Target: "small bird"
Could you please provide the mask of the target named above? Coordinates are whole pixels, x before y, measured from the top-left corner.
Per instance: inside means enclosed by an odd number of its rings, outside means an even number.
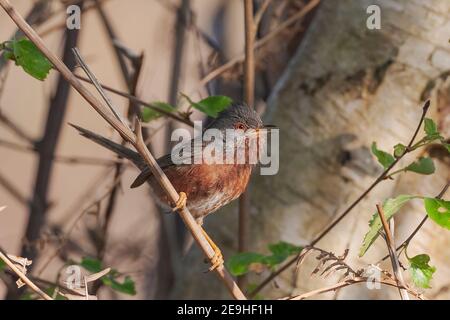
[[[220,164],[195,163],[191,161],[187,164],[175,164],[170,153],[157,159],[158,164],[181,196],[172,211],[178,210],[185,205],[201,227],[206,216],[239,197],[246,189],[254,165],[246,161],[244,163]],[[132,184],[131,189],[148,182],[156,198],[157,203],[164,208],[170,208],[174,205],[169,199],[167,195],[153,176],[150,169],[142,158],[139,153],[83,128],[73,125],[81,135],[109,149],[119,155],[132,161],[141,172]],[[236,129],[248,136],[259,132],[259,130],[270,126],[264,126],[260,116],[251,108],[242,104],[233,104],[217,116],[203,132],[208,129],[219,129],[225,138],[227,129]],[[215,252],[210,271],[216,268],[224,262],[220,250],[204,231],[205,236]],[[196,139],[201,139],[203,135],[194,138],[188,142],[193,146]],[[212,142],[201,141],[202,149]],[[195,151],[186,156],[193,158]],[[233,148],[239,148],[237,143]]]

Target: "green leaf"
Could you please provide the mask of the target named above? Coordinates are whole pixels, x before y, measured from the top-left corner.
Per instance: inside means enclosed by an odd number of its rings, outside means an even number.
[[[430,288],[430,284],[429,284],[434,272],[437,271],[435,267],[429,265],[430,257],[426,254],[421,254],[409,259],[408,258],[410,265],[409,269],[411,276],[412,280],[415,285],[422,288]]]
[[[418,160],[412,163],[405,168],[406,171],[411,171],[416,173],[423,174],[427,175],[432,174],[435,172],[435,167],[433,162],[431,158],[427,157],[420,157]]]
[[[134,281],[128,276],[127,275],[122,283],[118,281],[112,276],[102,277],[102,282],[106,285],[111,287],[114,290],[123,293],[131,295],[135,295],[136,294],[135,285]]]
[[[262,262],[269,267],[273,267],[283,262],[290,256],[294,254],[298,254],[302,249],[302,247],[296,246],[292,244],[282,241],[275,244],[269,244],[268,248],[272,252],[272,256],[266,256]]]
[[[359,256],[362,257],[377,238],[382,227],[381,219],[376,211],[369,223],[369,230],[366,234],[363,241],[362,245],[360,249]],[[383,210],[387,221],[406,203],[410,200],[419,197],[410,195],[400,195],[395,198],[391,198],[386,200],[383,205]]]
[[[425,198],[424,203],[426,211],[429,217],[439,225],[445,228],[450,230],[450,201],[440,200],[442,199],[429,198]]]
[[[16,65],[22,66],[23,70],[35,78],[39,80],[44,80],[47,76],[52,67],[52,64],[30,40],[23,38],[24,39],[10,41],[6,45],[7,49],[11,49],[11,52],[6,55],[6,58],[16,61]]]
[[[373,142],[371,148],[372,153],[377,157],[378,161],[384,168],[388,168],[395,160],[393,156],[390,154],[384,151],[378,149],[377,146],[376,142]]]
[[[112,269],[109,274],[105,275],[101,279],[104,285],[111,287],[114,290],[123,293],[131,295],[135,295],[136,294],[134,281],[127,275],[122,283],[116,279],[121,275],[116,269]],[[95,273],[102,271],[104,269],[100,260],[93,258],[83,257],[82,261],[78,264],[90,272]]]
[[[158,118],[162,116],[163,114],[153,109],[148,107],[144,107],[141,112],[141,117],[144,122],[149,122]],[[151,104],[167,112],[173,112],[176,108],[168,103],[158,101]]]
[[[425,118],[424,121],[424,130],[427,136],[435,136],[436,134],[439,135],[439,131],[437,130],[437,126],[433,120],[429,118]]]
[[[3,271],[6,266],[6,264],[1,258],[0,260],[0,271]]]
[[[449,153],[450,153],[450,144],[446,143],[445,141],[441,141],[442,145],[446,148]]]
[[[271,253],[270,255],[265,255],[257,253],[251,252],[240,253],[233,256],[227,261],[227,267],[233,275],[237,276],[253,271],[260,269],[261,266],[269,268],[273,268],[286,260],[291,255],[299,253],[302,249],[302,247],[296,246],[283,241],[273,244],[269,244],[268,248]]]
[[[405,152],[407,148],[406,147],[406,146],[400,143],[394,146],[394,157],[397,158],[401,157]]]
[[[258,253],[250,252],[245,252],[234,255],[227,262],[227,267],[231,273],[235,276],[242,275],[249,272],[249,268],[251,264],[256,263],[262,263],[265,257],[264,255]]]
[[[211,96],[204,99],[198,102],[193,102],[187,95],[183,94],[183,96],[187,99],[191,106],[204,113],[211,117],[216,118],[220,112],[226,109],[232,103],[232,99],[226,96]]]
[[[78,264],[81,266],[85,269],[90,272],[95,273],[102,271],[102,262],[99,260],[94,258],[84,257],[83,256],[81,263]]]

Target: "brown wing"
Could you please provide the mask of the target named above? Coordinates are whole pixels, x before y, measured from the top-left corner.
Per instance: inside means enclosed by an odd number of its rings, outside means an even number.
[[[143,184],[151,177],[152,173],[149,167],[146,167],[136,178],[131,185],[130,188],[134,188],[138,187]],[[166,154],[168,155],[163,156],[158,159],[157,160],[158,165],[164,170],[166,168],[173,165],[173,163],[171,159],[171,154]]]
[[[152,173],[150,168],[146,167],[137,177],[131,185],[130,188],[134,188],[138,187],[143,184],[151,177]],[[171,153],[163,156],[157,159],[157,163],[163,170],[168,167],[174,165],[171,158]],[[194,159],[195,153],[198,151],[194,147],[195,139],[191,139],[189,143],[191,144],[191,154],[185,156],[191,158],[191,163],[193,163],[192,159]],[[206,144],[206,142],[202,141],[202,146],[203,146],[199,152],[202,152],[203,148]],[[183,158],[183,153],[181,150],[181,158]],[[183,145],[180,145],[179,148],[183,148]],[[201,138],[195,138],[200,140]]]

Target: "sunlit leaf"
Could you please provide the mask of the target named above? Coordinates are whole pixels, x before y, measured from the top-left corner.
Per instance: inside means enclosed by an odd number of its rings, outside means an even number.
[[[429,198],[425,198],[424,201],[425,208],[428,215],[431,219],[439,225],[445,228],[450,230],[450,201],[446,201],[441,199]]]
[[[437,129],[437,126],[433,120],[429,118],[425,118],[424,121],[424,130],[427,136],[433,136],[439,133]]]
[[[402,156],[405,152],[406,150],[406,146],[400,143],[394,146],[394,157],[398,158]]]
[[[388,168],[395,160],[393,156],[390,154],[384,151],[378,149],[377,146],[376,142],[373,142],[371,148],[372,153],[375,155],[378,161],[384,168]]]
[[[366,234],[364,238],[363,243],[360,249],[359,255],[361,258],[378,237],[379,236],[379,232],[382,228],[382,223],[377,211],[375,212],[371,219],[369,223],[369,230]],[[406,203],[410,200],[419,197],[410,195],[400,195],[395,198],[391,198],[386,200],[383,205],[383,210],[387,221]]]
[[[191,106],[204,113],[211,117],[216,118],[220,112],[226,109],[232,103],[232,99],[226,96],[211,96],[204,99],[198,102],[195,102],[186,95],[182,94],[188,101]]]
[[[432,278],[433,274],[436,270],[436,268],[429,265],[430,257],[426,254],[421,254],[409,259],[408,258],[410,265],[409,270],[411,275],[411,279],[416,286],[423,288],[430,288],[430,281]]]
[[[420,157],[418,160],[412,163],[405,168],[406,171],[411,171],[416,173],[423,174],[427,175],[432,174],[435,172],[435,167],[433,162],[431,158],[427,157]]]
[[[7,53],[5,57],[15,61],[17,65],[21,66],[24,70],[26,72],[35,78],[39,80],[44,80],[47,76],[52,67],[52,64],[30,40],[24,38],[19,40],[13,40],[7,43],[5,47],[11,51],[6,51]]]

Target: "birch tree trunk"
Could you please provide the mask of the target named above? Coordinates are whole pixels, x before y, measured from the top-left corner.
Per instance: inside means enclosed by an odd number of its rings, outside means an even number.
[[[450,77],[450,50],[449,41],[450,19],[450,2],[438,0],[429,1],[345,0],[341,1],[323,1],[307,34],[270,98],[265,122],[280,126],[280,172],[274,176],[254,176],[251,188],[251,237],[252,251],[265,252],[267,244],[282,240],[299,245],[307,244],[368,187],[381,171],[370,152],[370,144],[377,140],[379,148],[391,151],[396,142],[407,143],[415,130],[421,114],[421,105],[426,98],[431,97],[431,108],[428,116],[436,119],[444,136],[450,136]],[[412,173],[402,174],[379,185],[331,232],[316,246],[340,255],[349,247],[347,262],[356,269],[377,261],[387,253],[386,245],[380,238],[363,258],[358,258],[358,251],[376,205],[387,198],[406,193],[436,196],[450,177],[449,157],[440,152],[430,152],[435,161],[436,173],[428,177]],[[437,267],[431,290],[425,291],[428,297],[449,298],[450,294],[441,288],[448,284],[450,273],[450,232],[428,221],[414,239],[408,251],[409,256],[427,252],[431,257],[431,264]],[[179,274],[180,279],[175,295],[184,298],[229,298],[212,275],[203,275],[198,260],[198,253],[194,252],[188,257],[184,268]],[[264,298],[275,298],[304,292],[338,281],[336,276],[326,279],[310,274],[318,261],[310,257],[302,267],[300,275],[295,275],[293,268],[285,272],[263,291]],[[236,251],[237,212],[235,204],[206,219],[206,229],[224,250],[225,260]],[[396,239],[398,243],[404,240],[418,224],[425,213],[421,201],[413,201],[398,213],[396,220]],[[382,287],[378,290],[369,290],[361,284],[316,298],[398,298],[398,290]],[[374,3],[381,8],[381,30],[368,30],[366,8]],[[399,163],[399,168],[419,156],[421,152],[416,152]],[[265,274],[252,277],[251,282],[257,283],[264,278]],[[388,261],[383,267],[390,270]]]

